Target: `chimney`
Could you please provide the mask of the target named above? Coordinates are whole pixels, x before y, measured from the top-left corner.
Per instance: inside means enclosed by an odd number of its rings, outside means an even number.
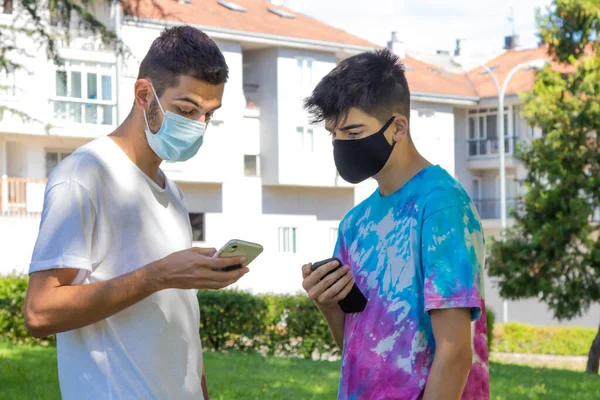
[[[458,56],[457,57],[464,55],[462,53],[463,51],[464,39],[456,39],[456,46],[454,52],[454,56]]]
[[[391,36],[391,40],[389,41],[387,45],[388,49],[398,56],[402,59],[406,57],[406,51],[404,43],[399,39],[397,31],[393,31]]]
[[[515,50],[518,46],[519,48],[519,35],[513,34],[514,35],[505,36],[504,41],[505,42],[504,47],[505,50]]]

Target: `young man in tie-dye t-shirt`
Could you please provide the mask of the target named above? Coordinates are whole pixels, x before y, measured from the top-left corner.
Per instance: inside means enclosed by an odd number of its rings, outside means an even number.
[[[397,58],[386,50],[365,53],[346,59],[321,81],[305,104],[316,122],[324,122],[332,134],[335,164],[341,177],[352,183],[358,183],[372,177],[378,182],[378,190],[349,212],[341,223],[335,255],[344,265],[330,274],[338,265],[334,261],[311,272],[311,263],[303,266],[303,287],[325,316],[336,343],[344,349],[338,400],[445,399],[489,400],[489,380],[483,281],[485,246],[481,223],[473,203],[461,185],[441,167],[430,163],[421,156],[412,142],[409,128],[410,94],[402,66]],[[355,283],[368,300],[365,309],[360,313],[344,314],[338,305]]]

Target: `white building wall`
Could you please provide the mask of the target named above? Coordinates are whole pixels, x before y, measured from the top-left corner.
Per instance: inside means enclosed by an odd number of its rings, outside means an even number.
[[[456,176],[455,159],[454,111],[452,106],[436,104],[415,102],[411,105],[410,126],[411,135],[416,148],[428,161],[434,164],[438,164],[452,175]]]

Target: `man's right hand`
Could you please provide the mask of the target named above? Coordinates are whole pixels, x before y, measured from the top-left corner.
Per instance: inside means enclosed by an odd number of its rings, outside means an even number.
[[[354,284],[353,276],[349,266],[345,265],[334,272],[328,275],[327,274],[338,266],[338,261],[333,261],[318,268],[314,272],[311,271],[312,263],[303,265],[302,269],[303,277],[303,288],[311,299],[321,308],[329,308],[337,306],[337,303],[348,295]]]
[[[217,271],[213,270],[239,264],[244,265],[246,261],[245,257],[213,257],[217,250],[213,248],[204,248],[192,247],[192,248],[176,252],[160,260],[148,265],[158,285],[157,290],[172,288],[183,289],[222,289],[236,282],[250,270],[246,267],[231,271]]]

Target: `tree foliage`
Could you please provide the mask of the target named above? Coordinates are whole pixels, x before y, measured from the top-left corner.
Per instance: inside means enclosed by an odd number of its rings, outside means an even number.
[[[489,266],[489,275],[499,278],[501,296],[511,299],[537,297],[546,303],[558,319],[569,319],[582,315],[591,305],[600,301],[600,227],[597,218],[600,207],[600,149],[598,139],[600,128],[600,57],[598,35],[600,20],[600,0],[555,0],[545,13],[537,13],[541,39],[548,45],[549,54],[554,62],[538,72],[533,91],[522,96],[525,106],[524,115],[530,125],[540,127],[543,132],[542,137],[521,148],[518,154],[528,171],[524,184],[527,190],[522,209],[513,215],[516,221],[514,227],[506,231],[505,241],[493,242]]]

